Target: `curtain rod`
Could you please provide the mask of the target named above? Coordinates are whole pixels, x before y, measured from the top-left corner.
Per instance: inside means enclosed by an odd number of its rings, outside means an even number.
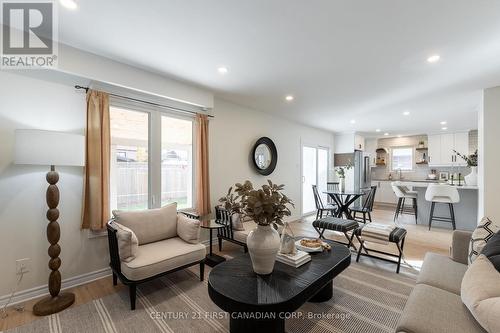
[[[165,105],[148,101],[143,100],[125,96],[112,93],[107,93],[111,96],[115,97],[129,100],[137,102],[144,103],[155,106],[169,109],[175,111],[184,113],[197,114],[197,112],[189,110],[185,110],[183,109]],[[78,90],[83,90],[87,93],[90,88],[78,85],[75,85],[74,88]],[[214,118],[214,116],[212,115],[206,115],[210,118]]]

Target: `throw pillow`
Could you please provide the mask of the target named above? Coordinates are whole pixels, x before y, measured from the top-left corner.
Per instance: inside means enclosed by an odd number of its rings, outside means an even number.
[[[243,223],[239,214],[234,214],[231,216],[232,220],[232,229],[235,231],[244,231],[245,229]]]
[[[500,320],[497,319],[500,317],[500,272],[497,271],[487,257],[481,254],[475,260],[468,268],[463,278],[461,286],[461,299],[474,317],[485,330],[489,332],[500,332]]]
[[[177,235],[177,203],[171,203],[160,208],[137,211],[122,211],[114,210],[113,214],[117,222],[131,229],[136,235],[139,241],[139,245],[142,245],[178,236]]]
[[[471,238],[469,246],[469,254],[468,259],[470,264],[477,258],[488,241],[496,233],[500,230],[500,224],[492,222],[488,217],[484,217],[480,222],[474,231]]]
[[[500,272],[500,232],[498,232],[490,239],[484,247],[481,253],[482,254],[487,257],[497,270],[498,271]]]
[[[116,236],[117,234],[118,247],[120,260],[125,262],[129,262],[135,259],[138,249],[138,240],[134,232],[130,229],[118,223],[114,222],[113,225],[117,231]]]
[[[200,221],[195,219],[191,219],[183,214],[178,214],[177,219],[177,233],[180,238],[189,243],[195,244],[199,243],[200,239]]]

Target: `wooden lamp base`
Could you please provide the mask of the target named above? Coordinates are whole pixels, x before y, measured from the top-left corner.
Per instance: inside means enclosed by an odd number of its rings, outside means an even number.
[[[50,258],[48,265],[51,271],[49,276],[48,287],[51,296],[42,299],[35,304],[33,308],[33,313],[40,316],[49,315],[56,313],[65,309],[73,304],[75,300],[75,295],[71,293],[60,293],[61,285],[61,275],[59,271],[61,264],[61,260],[59,256],[61,249],[58,243],[60,236],[60,227],[57,221],[59,217],[59,211],[57,208],[59,201],[59,190],[56,184],[59,180],[59,176],[52,165],[51,170],[46,174],[46,179],[49,184],[46,194],[46,201],[49,208],[46,215],[49,222],[46,231],[47,238],[50,244],[48,251]]]
[[[67,308],[73,304],[75,300],[75,295],[72,293],[68,293],[64,292],[55,297],[49,296],[42,299],[35,304],[33,308],[33,313],[38,316],[44,316],[53,314],[61,311]]]

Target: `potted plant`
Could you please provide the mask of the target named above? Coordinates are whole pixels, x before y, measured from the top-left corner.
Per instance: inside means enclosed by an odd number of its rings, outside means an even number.
[[[341,192],[345,191],[345,181],[346,171],[352,168],[352,165],[350,160],[346,166],[336,167],[335,169],[337,176],[339,179],[339,189]]]
[[[233,230],[245,230],[241,221],[241,217],[243,213],[242,209],[242,205],[240,201],[240,196],[234,193],[233,192],[233,187],[230,187],[226,195],[219,199],[221,206],[225,209],[230,212],[231,216],[231,221]]]
[[[259,189],[254,189],[253,184],[248,180],[241,184],[235,184],[235,191],[239,196],[239,202],[243,215],[250,217],[257,224],[257,228],[251,231],[247,237],[247,245],[250,255],[254,272],[263,275],[269,274],[272,272],[276,258],[280,245],[280,237],[276,229],[280,224],[282,227],[284,217],[292,215],[289,206],[295,207],[293,203],[282,191],[285,185],[277,185],[268,180],[268,184],[264,185]]]
[[[460,153],[455,150],[454,151],[457,155],[458,156],[462,158],[467,164],[467,166],[471,168],[471,173],[464,177],[465,181],[467,185],[476,186],[477,186],[477,173],[478,157],[478,153],[477,148],[474,153],[469,155],[465,155]]]

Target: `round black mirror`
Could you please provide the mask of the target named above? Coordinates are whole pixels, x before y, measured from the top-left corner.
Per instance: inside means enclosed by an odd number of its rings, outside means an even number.
[[[266,137],[261,137],[255,144],[253,148],[253,152],[252,156],[254,165],[257,171],[258,172],[263,175],[270,175],[274,170],[276,166],[277,162],[277,151],[276,147],[274,143],[270,138]]]

